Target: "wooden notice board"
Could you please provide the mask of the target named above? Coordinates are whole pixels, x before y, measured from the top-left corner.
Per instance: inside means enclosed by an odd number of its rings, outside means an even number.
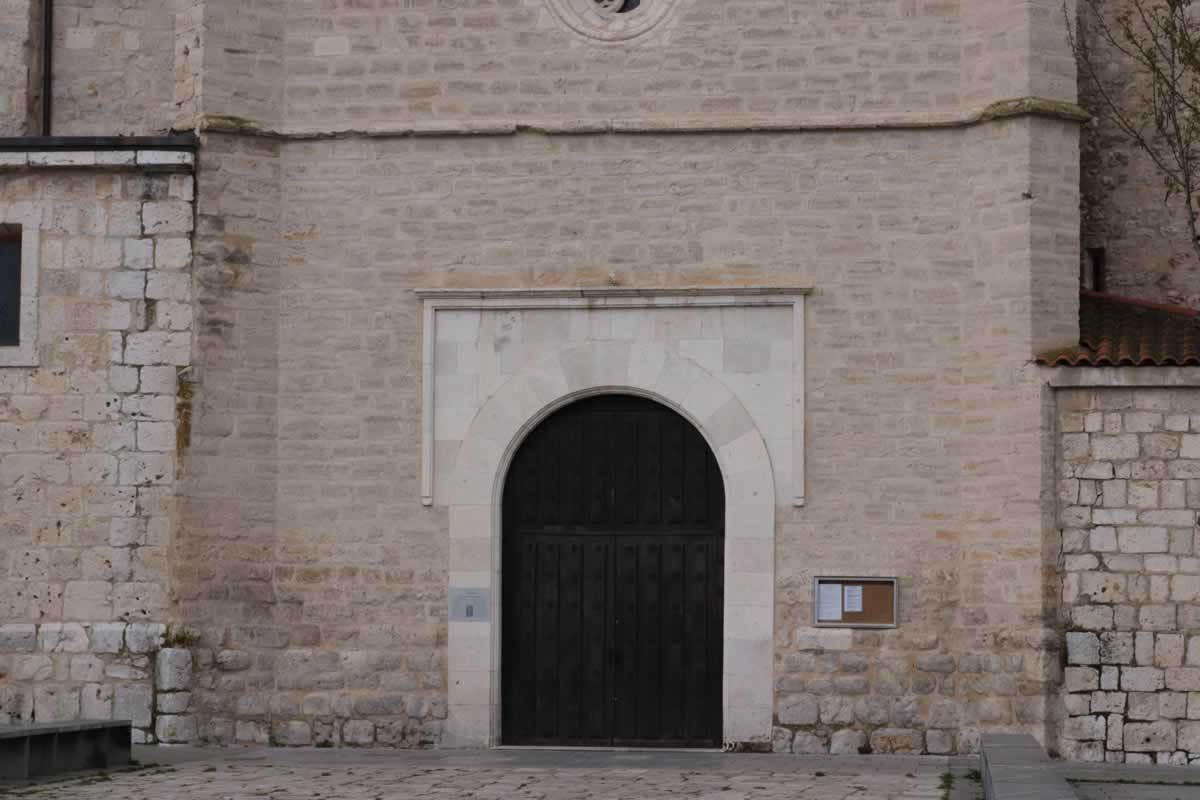
[[[897,626],[897,579],[893,577],[818,577],[814,579],[814,616],[816,626],[833,627],[861,627],[888,628]]]

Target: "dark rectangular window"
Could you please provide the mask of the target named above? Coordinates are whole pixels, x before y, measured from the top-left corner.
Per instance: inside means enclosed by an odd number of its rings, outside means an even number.
[[[17,346],[20,342],[21,262],[21,246],[19,228],[14,234],[11,227],[0,225],[0,346]]]
[[[1086,257],[1082,264],[1081,283],[1082,288],[1102,292],[1106,291],[1106,251],[1104,247],[1086,248]]]

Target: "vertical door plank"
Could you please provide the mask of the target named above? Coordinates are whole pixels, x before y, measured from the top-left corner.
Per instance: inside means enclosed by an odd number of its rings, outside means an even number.
[[[631,537],[616,537],[616,563],[615,612],[613,624],[613,694],[612,701],[614,722],[612,736],[616,739],[636,739],[638,728],[637,714],[639,663],[639,548]]]
[[[581,737],[591,740],[611,738],[610,722],[611,690],[608,654],[611,647],[612,632],[609,628],[612,617],[610,592],[612,551],[611,537],[585,537],[582,581],[581,665],[582,675],[581,698]]]
[[[663,510],[662,523],[678,525],[683,522],[683,473],[684,463],[683,427],[686,423],[681,417],[662,417],[662,454],[661,458]]]
[[[558,670],[559,676],[558,725],[559,735],[566,739],[579,738],[581,734],[582,690],[582,643],[584,632],[581,628],[582,618],[582,587],[583,537],[573,537],[562,542],[560,550],[560,588],[559,619],[560,641]]]
[[[561,656],[558,622],[559,612],[559,544],[554,541],[544,541],[538,547],[538,573],[537,577],[538,597],[536,626],[538,641],[536,660],[537,670],[536,695],[536,735],[540,737],[557,738],[559,734],[558,725],[558,702],[559,694],[558,669]]]
[[[657,525],[662,519],[661,439],[659,414],[644,414],[638,416],[638,447],[637,460],[640,489],[640,496],[638,506],[638,514],[641,522],[648,526]]]
[[[652,539],[648,542],[639,537],[642,541],[639,547],[639,613],[637,645],[640,665],[638,672],[637,713],[638,721],[638,739],[652,739],[660,736],[662,689],[662,654],[661,563],[662,545]]]
[[[661,639],[663,643],[662,661],[661,720],[660,738],[672,740],[685,739],[685,709],[689,701],[687,693],[687,671],[685,650],[687,634],[685,607],[685,544],[680,537],[662,545],[662,569],[660,580],[662,601],[661,616]]]

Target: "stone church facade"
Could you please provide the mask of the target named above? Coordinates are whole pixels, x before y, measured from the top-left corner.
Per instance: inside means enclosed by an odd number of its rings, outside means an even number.
[[[14,334],[0,346],[0,712],[12,719],[132,718],[140,741],[475,748],[509,742],[686,744],[792,752],[973,752],[983,731],[1024,731],[1074,759],[1200,761],[1200,563],[1194,516],[1200,494],[1200,406],[1188,314],[1158,307],[1126,319],[1080,294],[1080,135],[1075,69],[1058,0],[736,0],[369,2],[177,0],[154,4],[58,0],[48,83],[40,2],[0,0],[0,242],[18,267]],[[895,626],[859,627],[817,623],[817,577],[896,578]],[[1181,349],[1110,356],[1096,342],[1117,323],[1170,328]]]

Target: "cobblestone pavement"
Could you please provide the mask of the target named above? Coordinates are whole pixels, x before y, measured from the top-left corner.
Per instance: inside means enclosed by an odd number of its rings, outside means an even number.
[[[21,787],[0,787],[0,797],[62,798],[108,800],[234,800],[266,798],[273,800],[435,800],[439,798],[482,800],[650,800],[654,798],[694,798],[704,800],[943,800],[942,776],[949,770],[949,759],[932,757],[825,757],[627,752],[504,751],[408,753],[391,751],[267,750],[141,750],[135,755],[145,766],[137,770]],[[969,781],[959,781],[960,785],[953,800],[974,800]]]
[[[1200,784],[1166,784],[1162,785],[1122,783],[1081,783],[1072,784],[1080,800],[1195,800],[1200,797]]]

